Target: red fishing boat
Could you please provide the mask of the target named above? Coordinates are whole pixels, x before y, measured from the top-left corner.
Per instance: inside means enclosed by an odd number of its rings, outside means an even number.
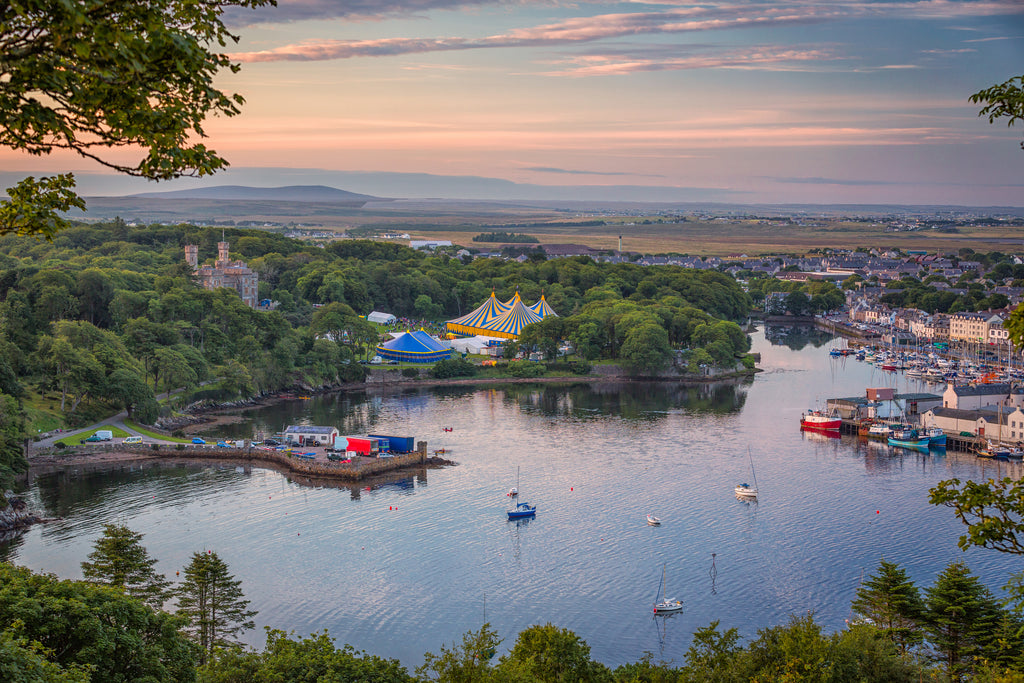
[[[820,431],[839,431],[841,423],[841,418],[834,416],[829,416],[817,410],[804,412],[801,417],[801,429]]]

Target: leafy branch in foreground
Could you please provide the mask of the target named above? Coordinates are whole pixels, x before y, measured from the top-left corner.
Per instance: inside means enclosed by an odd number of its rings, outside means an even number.
[[[1008,118],[1007,125],[1011,126],[1018,121],[1024,121],[1024,76],[1018,76],[1008,80],[1001,84],[995,85],[971,95],[969,101],[976,104],[984,103],[985,105],[979,112],[979,116],[987,116],[990,124],[995,122],[997,118]],[[1024,142],[1020,142],[1023,150]]]
[[[953,509],[958,519],[968,527],[967,533],[959,538],[958,544],[961,549],[965,550],[974,545],[1013,554],[1024,554],[1024,483],[1007,477],[1001,480],[991,479],[983,483],[953,479],[939,482],[930,492],[930,502],[935,505],[944,505]]]

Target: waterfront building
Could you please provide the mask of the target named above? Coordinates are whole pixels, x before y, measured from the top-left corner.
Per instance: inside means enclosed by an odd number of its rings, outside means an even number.
[[[339,435],[339,431],[336,427],[324,426],[298,425],[289,425],[284,432],[284,439],[286,443],[307,446],[333,446]]]
[[[943,394],[942,407],[963,410],[978,410],[989,405],[996,406],[1001,405],[1009,407],[1013,404],[1010,384],[1006,383],[974,384],[965,384],[949,383]]]

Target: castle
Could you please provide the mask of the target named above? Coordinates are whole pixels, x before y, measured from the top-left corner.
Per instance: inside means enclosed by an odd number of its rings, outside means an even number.
[[[247,266],[243,261],[230,261],[229,254],[229,243],[221,240],[218,244],[218,258],[214,265],[198,266],[198,245],[185,245],[185,260],[194,269],[204,288],[208,289],[221,288],[229,288],[234,289],[245,303],[251,307],[256,308],[258,301],[258,274]]]

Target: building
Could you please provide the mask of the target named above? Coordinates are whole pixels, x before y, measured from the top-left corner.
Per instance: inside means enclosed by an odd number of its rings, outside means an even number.
[[[297,425],[289,425],[284,432],[284,439],[286,443],[311,447],[316,446],[333,446],[339,435],[338,428],[323,426]]]
[[[229,255],[229,243],[221,240],[218,244],[218,258],[214,265],[208,265],[198,266],[198,245],[185,245],[185,260],[193,268],[203,287],[207,289],[226,288],[234,289],[246,304],[255,309],[258,305],[258,274],[241,261],[231,261]]]

